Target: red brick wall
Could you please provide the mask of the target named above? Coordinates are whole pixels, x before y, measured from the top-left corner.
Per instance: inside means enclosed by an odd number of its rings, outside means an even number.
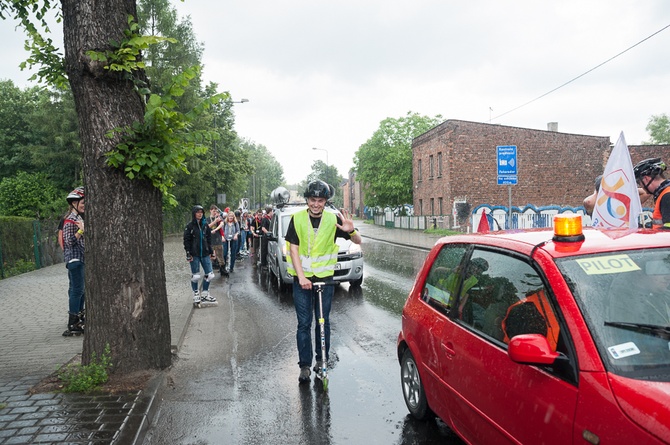
[[[497,160],[496,145],[517,145],[518,184],[512,186],[512,205],[522,207],[528,204],[539,206],[554,205],[580,207],[584,197],[592,193],[594,178],[601,173],[610,148],[609,137],[587,136],[454,120],[448,120],[415,139],[412,144],[413,156],[414,197],[415,215],[420,214],[419,201],[423,200],[423,215],[430,215],[430,199],[434,198],[436,214],[438,198],[443,197],[444,214],[450,214],[455,200],[466,200],[473,209],[480,204],[508,206],[509,201],[508,186],[497,185]],[[442,177],[437,177],[437,165],[438,153],[442,153]],[[432,154],[435,165],[435,175],[430,178],[429,163]],[[422,179],[418,177],[419,159],[422,165]]]
[[[650,158],[660,158],[667,163],[666,164],[670,163],[670,145],[630,145],[629,149],[633,165],[642,160]],[[666,171],[665,177],[670,177],[670,172]]]

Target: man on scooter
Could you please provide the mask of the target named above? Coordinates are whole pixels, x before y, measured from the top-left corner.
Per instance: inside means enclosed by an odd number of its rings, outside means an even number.
[[[322,368],[322,360],[328,361],[330,345],[330,328],[329,317],[334,289],[331,278],[334,274],[335,266],[337,262],[338,247],[334,240],[338,237],[350,239],[357,244],[361,244],[361,237],[355,229],[353,221],[349,213],[345,211],[341,216],[330,212],[324,212],[325,205],[332,196],[331,187],[323,181],[317,180],[309,183],[304,193],[308,207],[305,211],[296,212],[292,217],[285,237],[290,254],[288,258],[288,271],[294,277],[293,288],[294,304],[298,321],[298,326],[296,335],[300,369],[299,383],[310,382],[312,358],[311,328],[313,316],[318,319],[320,315],[313,284],[320,281],[331,282],[324,288],[322,296],[323,317],[325,322],[326,357],[322,357],[320,346],[315,348],[316,361],[315,372]]]

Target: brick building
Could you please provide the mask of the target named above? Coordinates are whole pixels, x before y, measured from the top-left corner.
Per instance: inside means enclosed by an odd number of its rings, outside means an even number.
[[[412,144],[413,162],[413,203],[415,216],[439,217],[441,227],[459,227],[459,219],[463,222],[470,216],[471,210],[482,204],[505,207],[509,205],[509,186],[497,184],[497,161],[496,146],[501,145],[517,145],[518,183],[511,186],[513,207],[535,206],[581,207],[584,198],[592,193],[596,176],[602,174],[612,148],[609,137],[558,133],[555,124],[548,124],[548,131],[456,120],[448,120],[414,139]],[[363,190],[354,173],[350,171],[348,179],[342,187],[345,208],[362,218],[365,205]],[[647,158],[659,157],[670,164],[670,145],[629,145],[632,164]],[[427,227],[435,220],[428,218]],[[456,218],[460,210],[464,218]],[[645,207],[651,206],[652,202],[646,202]]]
[[[467,215],[470,210],[481,204],[509,206],[509,186],[497,184],[497,156],[496,147],[500,145],[513,145],[517,146],[518,183],[511,186],[511,201],[513,206],[535,205],[580,206],[584,197],[593,192],[593,180],[602,171],[610,150],[610,137],[588,136],[456,120],[448,120],[414,139],[412,144],[413,158],[414,215],[423,215]]]
[[[342,186],[343,198],[343,207],[357,217],[363,217],[364,209],[364,194],[360,182],[356,181],[356,176],[354,172],[350,170],[349,176]]]

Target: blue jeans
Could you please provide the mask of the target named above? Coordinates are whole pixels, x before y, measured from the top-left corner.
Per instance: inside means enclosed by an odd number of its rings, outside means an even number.
[[[212,268],[211,261],[209,255],[204,257],[194,257],[190,263],[191,271],[193,275],[198,274],[200,270],[201,263],[205,276],[212,272]],[[202,290],[204,291],[208,291],[210,283],[206,278],[203,279]],[[192,290],[197,292],[199,283],[196,281],[191,280]]]
[[[310,290],[302,289],[297,281],[293,282],[293,297],[298,323],[296,336],[299,359],[298,363],[301,368],[305,366],[311,366],[312,357],[311,329],[313,317],[316,321],[315,326],[315,354],[316,360],[321,360],[320,328],[318,322],[320,315],[319,311],[318,296],[314,287]],[[325,332],[326,362],[329,356],[330,342],[330,329],[329,314],[331,309],[332,299],[334,292],[334,286],[330,285],[326,285],[323,290],[322,301],[325,323]]]
[[[69,287],[68,291],[69,301],[69,313],[74,314],[78,314],[84,309],[85,291],[84,268],[84,261],[74,261],[66,264],[66,267],[68,271]]]
[[[224,263],[225,265],[227,260],[228,254],[228,244],[230,244],[230,259],[229,270],[233,270],[234,268],[236,258],[237,246],[238,240],[232,239],[229,243],[224,240],[223,247],[223,251]]]
[[[237,250],[247,250],[247,231],[245,230],[241,230],[240,235],[240,249]]]

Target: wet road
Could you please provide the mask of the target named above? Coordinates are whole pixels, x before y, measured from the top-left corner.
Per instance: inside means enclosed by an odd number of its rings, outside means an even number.
[[[365,274],[362,288],[350,288],[347,283],[336,288],[331,314],[331,357],[335,362],[329,372],[329,392],[324,392],[320,381],[299,385],[295,337],[296,321],[291,294],[279,294],[270,283],[269,276],[250,264],[250,259],[240,260],[229,278],[215,278],[211,290],[219,300],[218,305],[199,309],[194,312],[186,337],[161,396],[160,407],[146,437],[145,444],[435,444],[461,444],[441,421],[419,422],[409,417],[401,392],[399,376],[400,370],[395,350],[402,308],[416,273],[428,252],[367,240],[364,245],[365,259]]]

